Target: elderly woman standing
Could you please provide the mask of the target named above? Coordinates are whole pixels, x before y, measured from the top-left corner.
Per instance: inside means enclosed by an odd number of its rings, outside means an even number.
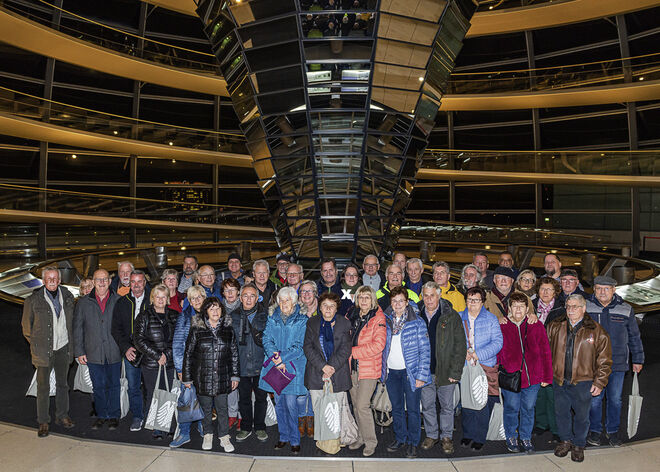
[[[304,398],[308,393],[304,385],[304,374],[307,361],[303,349],[307,320],[307,316],[301,312],[296,291],[290,287],[282,287],[277,295],[277,303],[268,319],[263,337],[264,352],[268,362],[262,369],[259,387],[268,392],[274,392],[274,388],[265,381],[264,377],[270,369],[276,368],[283,372],[290,372],[296,375],[293,379],[282,391],[280,395],[276,395],[276,412],[279,434],[279,440],[275,445],[275,449],[283,449],[289,442],[292,453],[296,454],[300,453],[300,434],[297,427],[299,406],[298,397]]]
[[[386,317],[387,339],[382,359],[381,381],[385,382],[392,405],[393,428],[395,433],[395,439],[387,448],[388,452],[394,452],[406,446],[406,458],[417,458],[417,449],[421,436],[421,419],[420,410],[421,388],[431,381],[430,366],[430,345],[426,325],[409,304],[408,295],[409,290],[402,286],[393,287],[390,293],[390,305],[385,312]]]
[[[537,297],[535,286],[537,278],[534,272],[529,269],[525,269],[519,273],[514,284],[514,291],[518,291],[523,293],[533,300]]]
[[[182,380],[187,388],[194,383],[200,405],[205,414],[202,423],[204,433],[202,446],[202,450],[211,450],[213,438],[212,425],[212,412],[214,405],[217,413],[217,428],[220,445],[225,452],[234,452],[234,447],[230,441],[228,421],[228,394],[237,388],[239,381],[239,352],[232,324],[232,319],[226,312],[220,301],[214,297],[208,297],[201,306],[201,315],[197,315],[193,318],[186,345],[183,366]]]
[[[233,278],[227,278],[222,281],[220,287],[223,298],[222,303],[226,313],[229,315],[241,307],[241,302],[239,295],[241,287],[239,281]],[[229,394],[228,402],[229,414],[229,430],[236,425],[238,430],[240,429],[241,421],[239,417],[239,392],[237,388]]]
[[[541,323],[528,324],[527,319],[528,314],[527,299],[523,293],[514,292],[509,299],[509,323],[500,326],[503,339],[503,346],[497,357],[500,368],[509,373],[521,371],[521,388],[519,393],[501,388],[503,403],[503,418],[507,449],[511,452],[518,452],[521,445],[524,452],[530,452],[534,450],[531,440],[534,423],[534,410],[539,389],[552,383],[553,377],[551,352],[545,329]]]
[[[309,391],[314,406],[323,393],[324,382],[328,381],[332,382],[333,392],[341,395],[340,406],[346,393],[351,387],[351,374],[349,360],[352,346],[350,332],[352,324],[343,316],[337,314],[341,304],[341,299],[337,294],[330,292],[324,292],[319,298],[319,304],[321,315],[310,318],[307,323],[303,348],[307,361],[305,372],[305,386]],[[314,411],[318,415],[324,412]]]
[[[167,307],[169,300],[169,289],[164,285],[160,284],[152,289],[150,297],[151,305],[136,317],[134,332],[134,343],[137,350],[143,354],[140,365],[145,387],[147,402],[151,402],[160,366],[164,366],[167,379],[174,379],[172,343],[175,327],[177,312]],[[153,439],[162,440],[166,432],[153,430]],[[159,388],[166,388],[166,377],[161,376],[161,384]]]
[[[374,454],[378,442],[376,435],[373,413],[370,407],[371,400],[382,371],[382,354],[387,341],[387,333],[385,316],[377,301],[376,291],[368,286],[361,286],[356,293],[356,305],[349,314],[349,320],[352,326],[352,345],[351,374],[352,386],[350,393],[358,429],[358,438],[356,442],[348,446],[352,451],[364,445],[363,456],[367,457]]]
[[[318,314],[318,289],[316,283],[310,280],[303,280],[298,290],[299,300],[302,305],[305,309],[303,311],[310,318]]]
[[[300,303],[302,306],[301,312],[306,314],[308,318],[315,317],[318,313],[319,309],[318,300],[318,289],[316,283],[310,280],[303,280],[300,284],[299,291],[298,289]],[[298,398],[299,412],[298,426],[301,437],[306,435],[310,438],[314,438],[314,416],[313,405],[309,392],[304,398]]]
[[[187,289],[187,298],[190,302],[177,318],[173,339],[172,346],[175,370],[180,380],[182,379],[182,373],[183,361],[185,350],[185,345],[190,331],[191,321],[195,316],[200,314],[202,305],[207,296],[204,288],[198,285],[194,285]],[[179,435],[170,443],[170,447],[175,448],[182,446],[190,441],[190,423],[179,423]],[[200,424],[198,424],[200,434],[204,435]]]
[[[180,314],[182,310],[182,303],[185,297],[178,291],[178,272],[173,269],[165,269],[161,276],[161,282],[169,289],[169,299],[168,308],[170,308]]]
[[[503,343],[502,334],[497,316],[490,312],[484,307],[485,291],[480,287],[473,287],[466,292],[467,308],[460,313],[465,330],[465,334],[468,345],[468,349],[465,362],[477,363],[486,368],[494,368],[497,362],[497,355],[501,350]],[[466,408],[462,409],[463,438],[460,446],[467,447],[472,443],[471,448],[476,451],[481,450],[486,440],[490,417],[494,403],[499,401],[497,395],[489,395],[487,405],[480,410],[474,410]]]

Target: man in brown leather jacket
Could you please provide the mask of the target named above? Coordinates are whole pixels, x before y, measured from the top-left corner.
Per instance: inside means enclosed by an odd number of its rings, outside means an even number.
[[[573,294],[566,299],[566,313],[553,321],[546,327],[552,353],[555,401],[555,412],[558,430],[561,441],[554,452],[557,457],[565,457],[570,450],[572,461],[580,462],[584,461],[584,449],[589,426],[589,414],[592,396],[597,396],[607,384],[612,366],[611,347],[610,338],[603,328],[586,314],[586,301],[581,295]],[[571,407],[576,412],[572,420]]]

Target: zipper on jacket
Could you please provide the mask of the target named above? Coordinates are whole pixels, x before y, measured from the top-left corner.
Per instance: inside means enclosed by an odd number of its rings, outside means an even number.
[[[520,325],[517,325],[520,343],[521,345],[521,353],[524,358],[524,349],[522,337],[520,327]],[[528,380],[528,383],[530,387],[531,385],[531,381],[527,365],[526,360],[523,360],[523,363]]]

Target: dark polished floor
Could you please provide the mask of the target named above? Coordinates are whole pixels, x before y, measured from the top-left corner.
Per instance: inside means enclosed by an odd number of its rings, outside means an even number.
[[[34,371],[30,361],[29,348],[21,333],[20,321],[21,309],[16,305],[0,302],[0,357],[3,361],[5,383],[0,392],[0,421],[37,428],[35,398],[24,396]],[[660,424],[657,420],[660,416],[660,364],[660,316],[647,316],[641,326],[642,335],[647,358],[644,370],[640,377],[640,390],[644,398],[643,408],[638,433],[634,439],[638,440],[660,437]],[[91,396],[73,390],[70,395],[70,414],[77,426],[67,431],[52,423],[51,430],[76,437],[139,444],[167,445],[166,441],[152,441],[151,431],[129,432],[129,417],[120,422],[120,427],[114,431],[103,429],[94,432],[89,427],[94,419],[90,416]],[[253,437],[238,445],[235,441],[236,453],[259,456],[289,456],[290,450],[276,451],[272,448],[277,438],[277,427],[267,429],[270,437],[267,443],[261,443]],[[457,430],[454,435],[455,451],[454,457],[480,456],[507,453],[503,441],[489,442],[478,453],[458,446],[461,437],[460,418],[456,418]],[[379,445],[375,456],[380,458],[403,457],[398,453],[387,453],[385,447],[393,438],[392,428],[385,428],[381,435],[379,427]],[[301,443],[303,456],[322,457],[326,455],[316,448],[313,440],[306,438]],[[547,433],[534,439],[536,450],[549,450],[555,446],[548,442],[551,436]],[[420,451],[420,458],[430,458],[445,457],[440,447],[436,446],[429,451]],[[622,414],[624,430],[627,414],[627,396],[630,391],[630,375],[624,385],[624,410]],[[191,442],[183,447],[200,450],[201,438],[193,431]],[[337,456],[344,457],[361,457],[361,451],[351,451],[344,447]],[[73,386],[74,366],[70,371],[69,382]],[[213,450],[219,449],[216,441]]]

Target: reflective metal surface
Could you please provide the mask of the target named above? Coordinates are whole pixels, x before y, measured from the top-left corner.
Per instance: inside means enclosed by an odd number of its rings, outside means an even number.
[[[219,63],[250,151],[280,245],[295,252],[302,261],[332,256],[347,260],[372,252],[381,253],[392,248],[414,183],[416,169],[423,154],[447,82],[476,6],[469,0],[401,2],[370,0],[311,0],[251,1],[201,0],[197,9]]]

